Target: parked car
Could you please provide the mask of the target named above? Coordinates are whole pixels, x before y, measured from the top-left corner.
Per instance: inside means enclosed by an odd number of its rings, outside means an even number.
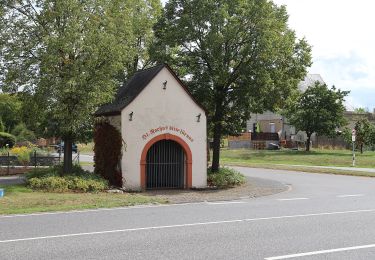
[[[277,144],[273,143],[269,143],[267,149],[270,150],[279,150],[280,148],[281,147]]]
[[[59,152],[63,153],[64,151],[64,142],[59,143],[61,144],[57,144],[55,148],[57,153],[61,153]],[[78,152],[78,148],[76,144],[73,143],[72,146],[72,152],[76,153]]]

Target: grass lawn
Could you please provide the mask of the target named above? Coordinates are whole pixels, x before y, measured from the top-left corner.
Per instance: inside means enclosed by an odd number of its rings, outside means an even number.
[[[82,154],[84,154],[93,155],[94,153],[93,148],[94,150],[94,143],[92,142],[85,144],[84,143],[80,144],[77,144],[78,151]]]
[[[94,162],[84,162],[80,161],[79,165],[82,166],[94,166]]]
[[[228,163],[223,165],[232,166],[239,166],[255,168],[271,169],[280,170],[294,171],[299,172],[306,172],[315,173],[326,174],[345,175],[356,176],[371,177],[375,177],[375,172],[358,171],[342,170],[337,169],[321,168],[314,168],[307,166],[301,166],[281,165],[267,164],[247,163]]]
[[[274,165],[278,164],[291,165],[325,166],[333,166],[350,167],[352,164],[352,153],[348,150],[312,150],[311,152],[287,150],[272,151],[266,150],[254,150],[244,149],[236,150],[222,149],[221,154],[221,163],[226,164],[260,164],[267,165],[271,164]],[[375,168],[375,152],[367,151],[364,154],[356,153],[356,167],[369,168]]]
[[[142,204],[159,203],[165,203],[168,201],[149,196],[145,196],[138,194],[131,194],[127,193],[121,194],[99,193],[52,193],[33,191],[23,185],[2,185],[0,188],[5,189],[5,196],[0,199],[0,214],[16,214],[27,213],[59,211],[78,210],[82,209],[105,208],[129,206]]]

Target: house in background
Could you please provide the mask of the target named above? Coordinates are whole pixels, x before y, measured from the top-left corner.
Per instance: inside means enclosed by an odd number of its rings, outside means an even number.
[[[259,114],[253,113],[247,122],[246,133],[238,137],[229,137],[228,142],[229,148],[253,148],[257,149],[268,148],[270,143],[280,143],[288,147],[294,147],[300,143],[304,144],[307,139],[306,133],[302,131],[296,131],[295,127],[289,124],[288,119],[282,115],[269,111]],[[314,133],[311,138],[313,147],[331,146],[344,148],[348,146],[343,137],[339,136],[332,138],[325,136],[318,136]],[[352,129],[360,119],[368,119],[371,123],[375,124],[375,108],[372,114],[371,112],[360,113],[352,111],[345,111],[344,116],[348,123],[345,127]],[[325,84],[325,83],[320,74],[308,74],[303,81],[298,84],[298,88],[302,93],[310,86],[314,85],[316,81]],[[344,128],[337,130],[343,130]]]
[[[306,134],[300,131],[296,133],[295,127],[291,126],[288,122],[287,118],[279,114],[269,111],[267,111],[261,114],[251,114],[250,118],[247,122],[247,132],[256,133],[256,128],[259,126],[260,132],[267,133],[277,133],[280,140],[285,140],[290,141],[290,140],[302,142],[306,140]],[[316,81],[324,85],[325,83],[320,74],[308,74],[303,81],[298,84],[298,89],[303,93],[308,87],[314,85]],[[311,137],[314,141],[315,136]]]

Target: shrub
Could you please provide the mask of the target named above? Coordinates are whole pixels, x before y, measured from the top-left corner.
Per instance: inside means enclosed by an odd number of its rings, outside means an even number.
[[[95,192],[102,191],[108,188],[108,183],[106,180],[99,178],[90,178],[88,179],[80,177],[67,177],[68,181],[68,186],[70,190],[78,191],[83,192]]]
[[[30,155],[32,151],[32,150],[28,148],[25,146],[22,146],[18,147],[12,147],[14,148],[10,149],[10,153],[17,156],[17,159],[20,164],[25,166],[29,164],[30,160]]]
[[[209,186],[215,186],[219,188],[225,188],[237,186],[244,184],[246,180],[245,176],[237,171],[229,168],[220,168],[218,172],[213,173],[209,167],[207,174],[208,173],[207,181]]]
[[[68,181],[64,178],[63,177],[51,176],[52,177],[38,178],[32,178],[28,181],[29,185],[29,187],[35,190],[41,190],[51,192],[65,192],[69,190],[69,188]]]
[[[33,169],[25,175],[27,181],[28,181],[33,178],[43,178],[53,176],[59,176],[59,174],[56,166],[52,167],[46,168],[41,168]]]
[[[25,146],[20,146],[22,147],[12,147],[14,148],[10,149],[10,153],[17,156],[18,161],[23,165],[25,166],[29,164],[30,160],[30,156],[32,151],[33,150]]]
[[[62,166],[57,166],[44,169],[36,169],[27,174],[26,175],[27,183],[29,187],[35,190],[39,190],[51,192],[65,192],[69,191],[84,192],[97,192],[102,191],[108,188],[108,181],[93,173],[84,170],[78,166],[73,166],[73,173],[69,175],[64,176],[60,176],[62,170]]]
[[[51,176],[63,176],[63,166],[61,165],[56,165],[48,168],[41,168],[33,169],[28,173],[25,175],[27,180],[35,177],[40,178]],[[82,169],[80,165],[74,164],[73,163],[72,172],[68,175],[65,176],[78,176],[85,177],[89,176],[89,178],[93,178],[94,177],[99,178],[101,177],[89,171]]]
[[[121,152],[122,144],[122,140],[120,132],[113,126],[106,122],[102,121],[95,124],[94,137],[94,153],[95,173],[102,176],[104,179],[108,180],[110,184],[116,186],[121,187],[123,183],[122,182],[122,175],[120,167]]]
[[[2,148],[0,148],[0,156],[4,156],[8,155],[9,149],[4,147]]]
[[[7,144],[9,148],[12,148],[14,145],[16,141],[16,137],[11,134],[4,132],[0,132],[0,148],[5,147]]]

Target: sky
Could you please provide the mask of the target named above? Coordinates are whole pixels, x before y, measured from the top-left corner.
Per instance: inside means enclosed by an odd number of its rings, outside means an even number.
[[[349,90],[350,94],[346,99],[346,106],[348,110],[353,110],[360,107],[369,109],[370,113],[374,111],[375,103],[375,0],[272,0],[278,5],[286,5],[289,16],[289,27],[295,31],[298,38],[305,37],[312,47],[313,65],[309,69],[309,73],[316,74],[320,74],[328,86],[334,85],[341,90]],[[162,0],[163,5],[167,0]]]
[[[344,90],[352,91],[346,99],[346,106],[349,111],[359,107],[368,108],[372,113],[375,107],[375,34],[374,30],[375,22],[375,0],[273,0],[278,5],[286,5],[289,16],[289,27],[295,30],[298,38],[305,37],[312,47],[313,64],[308,73],[316,73],[321,75],[324,80],[329,86],[334,85],[338,88]]]

